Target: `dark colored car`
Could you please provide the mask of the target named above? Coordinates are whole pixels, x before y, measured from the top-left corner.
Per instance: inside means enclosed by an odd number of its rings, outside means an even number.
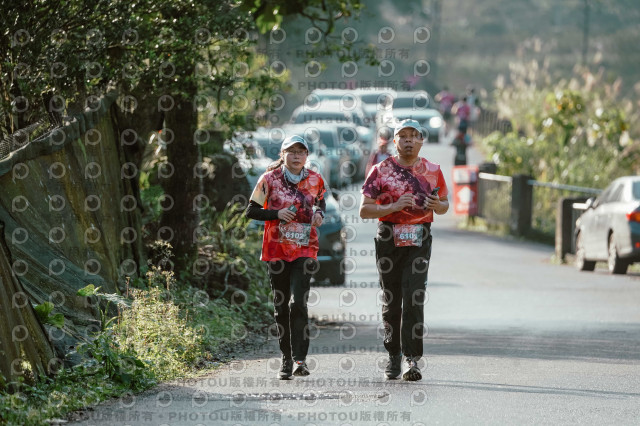
[[[640,176],[629,176],[616,179],[595,199],[591,198],[586,202],[586,210],[578,219],[576,223],[576,266],[579,270],[588,271],[593,271],[597,261],[606,261],[610,272],[614,274],[624,274],[631,263],[640,261]]]
[[[343,227],[345,226],[339,211],[339,204],[331,193],[325,194],[326,206],[325,218],[322,225],[318,228],[319,240],[319,244],[318,259],[320,267],[314,278],[317,281],[322,281],[326,279],[332,284],[337,285],[342,285],[345,281],[344,262],[346,245]]]
[[[393,110],[400,109],[408,109],[419,110],[431,108],[431,99],[426,91],[418,90],[420,91],[400,91],[396,92],[396,96],[394,98],[392,108]]]
[[[364,178],[364,173],[368,159],[368,155],[365,155],[365,147],[370,146],[372,134],[368,131],[364,134],[358,131],[359,128],[354,125],[349,123],[334,125],[328,124],[323,127],[331,128],[335,128],[338,136],[336,145],[332,146],[326,146],[327,152],[342,151],[346,152],[349,158],[349,162],[342,164],[341,174],[349,177],[351,182]],[[321,128],[324,126],[318,125],[317,128]],[[367,148],[367,153],[370,152]]]

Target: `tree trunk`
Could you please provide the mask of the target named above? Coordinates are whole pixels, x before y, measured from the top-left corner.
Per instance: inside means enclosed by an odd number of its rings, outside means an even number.
[[[4,239],[4,224],[0,223],[0,389],[6,388],[3,378],[10,382],[16,381],[19,376],[23,376],[23,361],[29,364],[34,377],[44,374],[49,374],[53,367],[57,366],[53,350],[45,331],[37,318],[34,310],[16,275],[12,273],[12,260]]]
[[[173,247],[175,267],[174,271],[178,273],[186,269],[197,256],[197,247],[194,235],[200,219],[199,212],[194,207],[194,198],[200,194],[200,180],[193,171],[199,160],[199,146],[194,144],[193,136],[197,126],[197,113],[194,109],[192,99],[183,96],[174,98],[175,104],[165,115],[165,128],[163,132],[163,139],[168,142],[166,151],[168,167],[163,168],[163,174],[168,176],[160,181],[168,199],[166,203],[167,207],[173,200],[173,206],[164,211],[161,218],[159,235],[161,239],[168,239]],[[194,94],[198,92],[195,86],[191,89],[183,92]]]

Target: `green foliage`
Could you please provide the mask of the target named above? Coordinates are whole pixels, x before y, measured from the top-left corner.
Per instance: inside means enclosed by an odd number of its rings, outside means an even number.
[[[247,235],[237,241],[227,261],[235,262],[243,258],[249,266],[244,272],[252,277],[248,289],[242,292],[242,298],[212,298],[207,292],[192,286],[186,281],[177,281],[172,272],[152,265],[137,289],[128,288],[125,296],[102,293],[99,288],[91,284],[76,292],[80,297],[97,298],[101,319],[100,330],[88,341],[78,346],[77,352],[84,357],[81,363],[70,369],[64,369],[55,376],[33,386],[23,382],[11,384],[18,390],[13,393],[0,393],[0,420],[12,424],[49,424],[51,418],[60,418],[69,412],[113,397],[146,389],[156,384],[158,380],[169,380],[194,374],[204,367],[215,367],[233,343],[246,338],[250,332],[260,329],[271,320],[272,307],[269,302],[265,265],[259,261],[259,233],[247,227],[247,221],[230,208],[212,218],[212,226],[224,235],[216,236],[216,245],[231,247],[238,229],[246,229]],[[170,245],[159,241],[153,248],[159,258],[171,258]],[[110,317],[110,306],[117,307],[117,316]],[[51,306],[47,305],[39,309],[45,313],[51,314]]]
[[[263,33],[276,29],[280,26],[284,17],[288,17],[295,15],[304,14],[316,28],[320,29],[325,34],[330,34],[337,19],[342,18],[348,18],[358,13],[365,6],[358,0],[300,0],[296,1],[280,0],[250,0],[241,2],[239,6],[241,10],[254,16],[257,28]]]
[[[215,77],[203,80],[199,87],[198,110],[198,124],[200,128],[222,130],[222,138],[229,139],[234,131],[254,129],[258,126],[267,124],[268,115],[271,111],[275,93],[284,90],[290,77],[289,71],[272,69],[265,56],[255,53],[255,40],[239,44],[234,39],[216,40],[216,49],[210,49],[203,60],[202,65],[205,70],[211,69]],[[208,146],[214,144],[205,144],[203,148],[213,148]]]
[[[100,309],[100,319],[101,331],[106,331],[115,319],[108,316],[110,312],[109,308],[112,302],[120,309],[126,308],[130,306],[130,302],[121,296],[116,294],[99,292],[100,287],[96,287],[92,284],[89,284],[75,293],[79,296],[86,297],[94,297],[99,299],[100,305],[104,305],[104,308]]]
[[[101,287],[96,287],[92,284],[90,284],[85,287],[81,289],[79,289],[76,293],[78,296],[87,297],[93,296],[99,294],[97,293],[100,288]]]
[[[272,108],[274,93],[285,89],[288,75],[272,68],[264,56],[256,55],[256,30],[264,33],[278,28],[284,17],[302,14],[326,35],[332,34],[335,21],[355,16],[363,6],[358,0],[253,1],[207,0],[196,2],[185,0],[96,1],[90,4],[76,0],[64,2],[47,1],[16,7],[8,0],[0,0],[1,15],[0,22],[4,37],[0,43],[0,63],[4,78],[0,87],[0,122],[5,132],[15,131],[12,102],[17,95],[23,96],[28,104],[27,121],[44,114],[38,112],[41,92],[52,90],[66,100],[68,108],[78,112],[88,95],[101,95],[109,87],[119,88],[123,95],[141,96],[170,94],[174,98],[200,103],[195,97],[204,92],[206,108],[201,108],[200,126],[220,128],[229,134],[238,127],[250,129],[265,121],[267,112]],[[336,41],[327,39],[325,47],[338,46]]]
[[[147,367],[132,348],[123,348],[116,338],[114,332],[114,328],[109,327],[96,335],[90,343],[84,343],[78,346],[78,352],[90,356],[84,367],[95,367],[97,371],[103,372],[106,378],[124,386],[128,389],[135,391],[144,389],[155,382],[154,372]],[[108,325],[111,325],[111,320]]]
[[[41,323],[51,325],[58,328],[64,328],[64,317],[62,313],[59,313],[52,315],[52,312],[55,306],[52,302],[45,302],[41,304],[34,307],[36,314]]]
[[[201,355],[201,340],[197,331],[182,317],[178,306],[165,298],[167,294],[161,288],[152,287],[148,290],[131,289],[131,296],[133,300],[131,308],[123,311],[114,327],[115,341],[123,348],[137,355],[158,379],[165,380],[192,371],[196,361]]]
[[[520,62],[510,65],[511,75],[508,83],[503,79],[499,80],[495,94],[497,106],[501,115],[510,119],[516,132],[505,135],[495,133],[486,138],[483,143],[491,158],[498,166],[499,173],[509,175],[519,173],[528,174],[541,181],[600,188],[605,187],[613,178],[637,173],[640,156],[640,145],[632,139],[640,137],[638,123],[638,111],[619,93],[621,82],[616,80],[611,83],[606,78],[603,70],[596,74],[585,68],[575,67],[572,79],[554,82],[549,71],[549,62],[538,59],[525,59],[523,55]]]
[[[138,358],[133,348],[122,349],[120,344],[114,337],[114,330],[112,326],[117,317],[109,318],[109,305],[114,302],[118,308],[127,311],[131,303],[119,295],[102,293],[97,290],[101,289],[91,284],[77,291],[78,296],[99,298],[100,302],[106,302],[104,308],[100,310],[100,331],[89,343],[83,343],[78,346],[78,351],[90,356],[90,363],[96,363],[104,372],[108,378],[127,386],[134,390],[143,389],[148,382],[154,378],[145,368],[145,366]]]
[[[59,372],[55,377],[47,378],[33,386],[23,382],[14,383],[18,390],[13,393],[6,393],[0,392],[0,423],[14,425],[50,425],[53,419],[63,418],[66,413],[115,397],[131,392],[131,384],[111,380],[104,374],[104,370],[95,363],[87,362],[70,369],[65,369]],[[153,379],[148,379],[145,383],[137,383],[146,388],[156,383]]]
[[[144,172],[141,175],[141,187],[140,196],[144,209],[145,214],[143,216],[143,224],[160,220],[162,212],[161,201],[163,200],[164,192],[163,188],[159,185],[150,185],[148,182],[148,173]]]
[[[224,298],[211,298],[208,293],[193,287],[186,287],[174,293],[173,300],[183,311],[198,334],[202,345],[206,350],[200,361],[205,365],[218,358],[218,352],[232,344],[247,337],[249,332],[256,331],[272,320],[272,307],[268,302],[261,288],[251,286],[244,294],[244,299],[237,301],[230,301]]]
[[[200,260],[206,260],[211,266],[210,270],[204,275],[197,275],[193,278],[200,282],[199,287],[204,288],[212,297],[222,297],[231,298],[236,288],[246,292],[252,287],[265,299],[269,290],[268,279],[265,264],[260,259],[259,253],[261,249],[262,237],[260,230],[254,223],[245,216],[242,208],[238,205],[230,205],[220,212],[209,210],[203,216],[202,225],[211,231],[209,235],[203,236],[199,242],[201,247],[200,254]],[[254,305],[250,304],[246,306],[247,310]]]
[[[486,137],[482,142],[489,157],[498,167],[498,173],[505,175],[526,174],[539,181],[593,188],[603,188],[619,176],[639,173],[640,145],[636,140],[640,137],[639,115],[633,104],[620,93],[621,81],[608,81],[602,68],[597,74],[584,67],[575,67],[572,79],[554,81],[549,70],[549,61],[534,57],[546,50],[537,41],[531,52],[523,48],[521,61],[510,65],[511,74],[508,82],[503,78],[498,80],[495,96],[500,115],[511,120],[516,131],[504,135],[497,132]],[[561,197],[586,196],[582,193],[535,187],[533,197],[532,227],[541,237],[554,235],[557,203]],[[534,58],[524,58],[528,53]]]

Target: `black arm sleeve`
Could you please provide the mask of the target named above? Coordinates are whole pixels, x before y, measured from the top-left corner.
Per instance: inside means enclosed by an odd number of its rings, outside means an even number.
[[[261,221],[274,220],[278,219],[278,210],[271,210],[265,209],[256,202],[251,200],[245,212],[245,214],[248,218]]]

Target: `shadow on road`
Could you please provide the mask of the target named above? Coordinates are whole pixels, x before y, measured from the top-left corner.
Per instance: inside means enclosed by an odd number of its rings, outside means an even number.
[[[426,352],[433,355],[445,355],[486,356],[551,360],[576,360],[598,362],[616,360],[621,363],[630,363],[640,360],[640,327],[636,325],[622,324],[607,324],[607,329],[596,330],[599,326],[594,324],[594,331],[585,330],[567,331],[553,331],[505,330],[501,331],[493,330],[436,329],[431,331],[425,343]]]
[[[429,388],[439,387],[468,389],[472,390],[502,392],[533,394],[559,395],[615,399],[624,399],[640,397],[640,393],[636,393],[581,389],[532,386],[528,386],[488,383],[460,381],[438,381],[429,383]]]

